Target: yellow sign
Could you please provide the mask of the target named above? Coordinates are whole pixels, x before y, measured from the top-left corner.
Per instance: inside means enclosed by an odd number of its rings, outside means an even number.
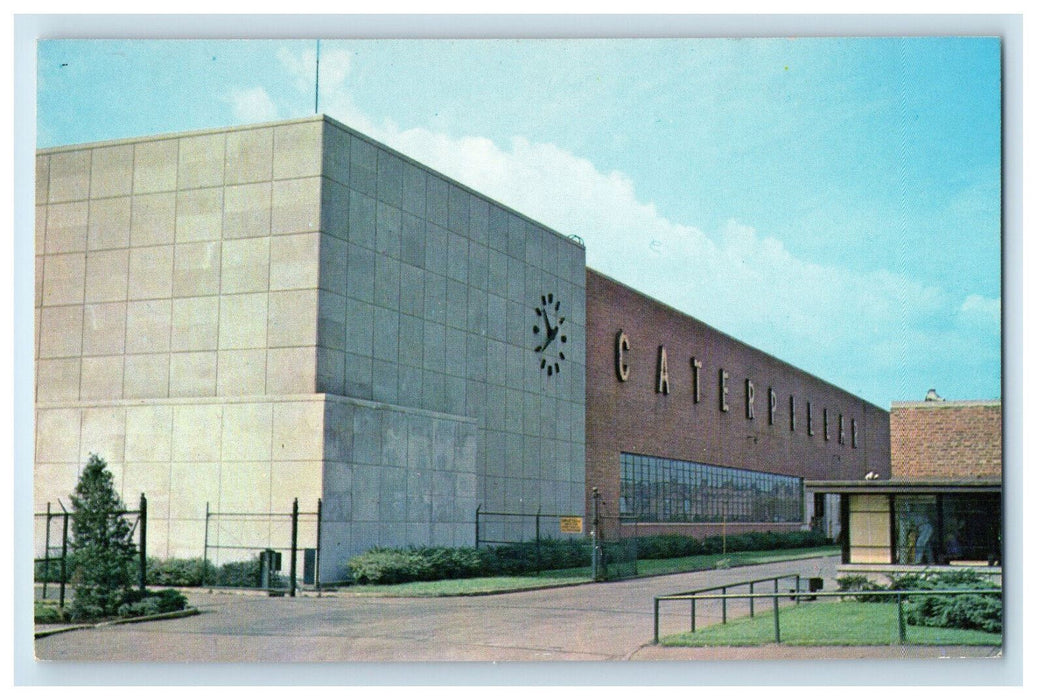
[[[560,532],[565,533],[578,534],[583,532],[583,517],[560,517]]]

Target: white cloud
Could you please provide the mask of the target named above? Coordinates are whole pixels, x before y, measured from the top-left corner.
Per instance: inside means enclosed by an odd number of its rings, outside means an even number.
[[[632,179],[618,171],[602,172],[587,160],[554,145],[515,136],[505,148],[484,137],[454,137],[422,128],[401,129],[393,123],[378,124],[352,102],[349,86],[350,55],[331,51],[322,55],[333,64],[323,72],[321,111],[566,235],[578,235],[586,241],[588,265],[770,353],[843,385],[847,375],[872,376],[877,370],[893,371],[896,363],[922,359],[936,334],[931,327],[947,307],[944,290],[887,270],[859,272],[796,257],[779,240],[733,220],[713,239],[698,227],[670,221],[652,203],[639,201]],[[306,80],[309,71],[314,81],[314,54],[293,56],[286,52],[284,63],[298,75],[302,89],[314,89]],[[972,296],[962,306],[963,315],[999,318],[999,301]],[[864,391],[870,388],[850,385],[848,390]]]
[[[350,52],[339,49],[326,49],[320,48],[320,87],[326,86],[337,87],[346,82],[350,71],[352,60]]]
[[[633,182],[621,172],[601,172],[590,162],[553,145],[516,138],[506,150],[483,138],[455,139],[420,128],[401,132],[382,131],[374,137],[565,234],[581,236],[587,244],[589,265],[726,331],[773,351],[790,348],[789,357],[807,356],[808,348],[851,347],[853,337],[887,336],[899,325],[913,325],[944,307],[942,290],[887,271],[860,273],[794,257],[780,241],[734,221],[727,223],[718,244],[697,227],[675,223],[662,216],[653,204],[638,200]],[[772,347],[757,339],[770,339]]]
[[[278,111],[273,101],[264,88],[260,87],[232,91],[225,99],[232,105],[235,118],[240,122],[253,122],[275,120],[278,116]]]
[[[319,89],[320,111],[333,116],[340,113],[356,114],[357,110],[351,107],[347,84],[352,62],[351,53],[342,49],[324,48],[320,43]],[[309,49],[304,49],[296,53],[284,47],[277,52],[277,58],[287,71],[293,76],[295,88],[300,92],[314,95],[315,87],[316,55],[314,46]]]
[[[961,317],[975,323],[982,323],[994,326],[999,329],[1001,317],[1001,303],[999,298],[987,298],[977,294],[973,294],[966,297],[960,308]]]
[[[284,67],[294,78],[295,87],[302,92],[312,92],[314,88],[315,68],[315,51],[302,51],[295,53],[284,47],[277,52],[277,58]]]

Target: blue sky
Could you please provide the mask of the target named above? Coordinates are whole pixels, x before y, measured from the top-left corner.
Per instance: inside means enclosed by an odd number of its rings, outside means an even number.
[[[950,400],[1000,397],[1000,43],[993,38],[928,38],[816,39],[322,41],[319,110],[566,234],[578,234],[586,241],[588,265],[885,408],[896,400],[920,400],[929,387]],[[314,112],[315,41],[61,41],[39,43],[37,146],[42,147],[305,116]]]

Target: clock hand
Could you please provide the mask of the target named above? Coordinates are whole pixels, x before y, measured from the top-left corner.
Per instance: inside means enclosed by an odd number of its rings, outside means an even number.
[[[541,348],[542,353],[558,335],[559,327],[552,328],[554,329],[549,329],[549,333],[547,339]]]
[[[542,313],[547,333],[549,340],[550,343],[551,333],[552,335],[552,329],[550,325],[548,316],[546,308],[541,311]]]

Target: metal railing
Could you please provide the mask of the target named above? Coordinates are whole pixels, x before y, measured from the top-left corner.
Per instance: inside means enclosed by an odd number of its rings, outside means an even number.
[[[654,606],[654,637],[657,644],[659,635],[659,600],[690,600],[690,632],[694,632],[696,628],[696,601],[700,599],[721,599],[722,624],[727,623],[727,604],[729,597],[727,593],[729,589],[744,586],[749,588],[748,594],[744,595],[735,594],[731,597],[750,598],[749,616],[754,617],[754,585],[772,581],[774,594],[779,592],[779,581],[793,579],[795,588],[789,593],[785,594],[791,597],[797,597],[800,592],[801,582],[801,574],[794,573],[743,581],[734,583],[710,587],[663,596],[656,596]],[[714,596],[703,596],[712,591],[722,592]]]
[[[660,605],[661,601],[688,600],[692,606],[690,631],[695,631],[695,603],[700,600],[714,601],[722,599],[723,618],[722,623],[726,624],[725,609],[727,601],[733,599],[741,600],[750,598],[751,616],[753,618],[753,602],[755,598],[771,599],[773,603],[774,631],[776,644],[781,642],[781,634],[779,616],[779,599],[784,598],[792,598],[798,604],[802,595],[818,598],[895,597],[899,644],[906,643],[906,623],[902,613],[902,603],[904,598],[929,595],[943,596],[952,595],[1002,595],[1002,588],[982,589],[927,589],[884,591],[830,591],[802,592],[797,584],[794,590],[787,592],[728,594],[703,594],[709,590],[720,590],[754,582],[742,582],[723,587],[717,586],[697,592],[658,596],[654,597],[654,643],[658,645],[660,637]],[[775,577],[778,586],[778,580],[790,578],[790,576]],[[795,574],[796,584],[800,582],[800,577]]]

